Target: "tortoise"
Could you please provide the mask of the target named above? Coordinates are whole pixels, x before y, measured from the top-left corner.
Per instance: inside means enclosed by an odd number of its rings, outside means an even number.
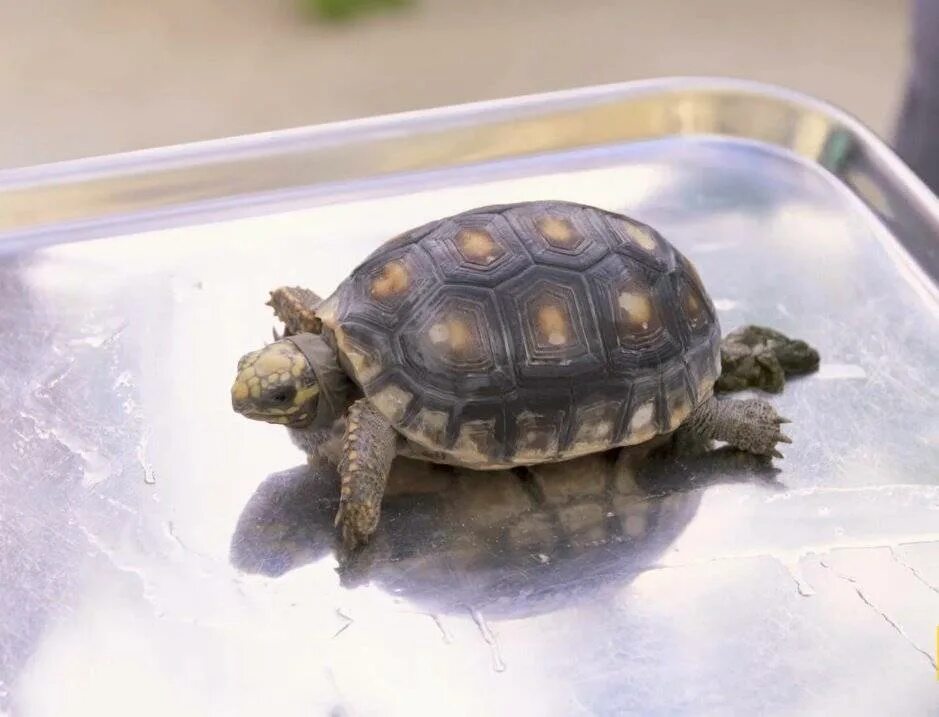
[[[717,440],[759,456],[781,457],[777,444],[792,442],[779,429],[787,420],[762,398],[716,400],[713,389],[721,374],[721,332],[715,308],[693,264],[652,227],[619,213],[568,201],[542,200],[475,208],[430,222],[388,240],[357,266],[325,301],[309,289],[285,286],[272,291],[269,304],[285,326],[284,336],[240,358],[231,392],[233,410],[249,418],[286,426],[295,445],[307,452],[310,462],[325,461],[337,467],[342,480],[336,523],[347,551],[366,543],[377,526],[388,475],[395,455],[481,471],[549,463],[645,442],[670,433]],[[779,372],[797,372],[818,361],[813,349],[761,327],[744,327],[732,342],[735,375],[723,377],[736,387],[764,383],[778,388]],[[781,368],[780,354],[790,362]]]

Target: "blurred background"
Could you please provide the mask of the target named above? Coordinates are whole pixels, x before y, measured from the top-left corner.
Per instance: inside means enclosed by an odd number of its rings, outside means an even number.
[[[667,75],[727,75],[779,84],[830,101],[853,114],[886,139],[892,135],[903,96],[909,54],[910,4],[907,0],[733,0],[633,2],[622,0],[247,0],[0,0],[0,168],[4,168],[456,103]]]

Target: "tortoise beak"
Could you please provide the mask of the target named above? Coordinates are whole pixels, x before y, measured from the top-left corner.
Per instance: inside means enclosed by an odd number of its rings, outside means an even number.
[[[251,397],[250,388],[248,384],[248,376],[240,370],[230,389],[232,407],[235,412],[243,415],[249,412],[251,401]]]

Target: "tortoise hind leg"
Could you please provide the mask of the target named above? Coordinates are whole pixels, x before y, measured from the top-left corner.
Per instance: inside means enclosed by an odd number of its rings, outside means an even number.
[[[772,393],[782,392],[787,376],[809,373],[817,370],[819,363],[819,353],[804,341],[791,339],[779,332],[762,326],[749,325],[736,329],[723,339],[721,345],[722,372],[715,385],[715,390],[726,392],[756,388]]]
[[[777,443],[791,443],[790,439],[780,430],[780,425],[789,422],[786,418],[779,416],[773,406],[761,399],[739,400],[735,399],[719,400],[712,397],[696,408],[681,430],[689,433],[691,437],[703,440],[713,439],[726,442],[736,448],[756,455],[782,457],[777,448]]]
[[[317,316],[315,310],[322,300],[319,296],[310,290],[299,287],[279,287],[270,293],[270,300],[265,304],[272,307],[277,318],[281,320],[285,326],[284,337],[303,333],[321,333],[322,327],[322,322]],[[275,339],[284,338],[277,336],[275,331]]]
[[[334,523],[341,528],[344,547],[350,551],[367,542],[377,526],[380,514],[381,503],[393,460],[396,454],[397,434],[386,418],[365,399],[360,399],[349,408],[339,470],[341,481],[340,507]]]

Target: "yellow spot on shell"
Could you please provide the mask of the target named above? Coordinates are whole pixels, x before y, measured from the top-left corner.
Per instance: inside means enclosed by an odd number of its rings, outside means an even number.
[[[460,352],[467,349],[472,340],[472,333],[467,325],[458,319],[452,318],[448,321],[449,337],[449,346],[454,351]]]
[[[574,443],[578,444],[582,443],[591,445],[607,443],[611,436],[613,425],[610,421],[600,421],[596,423],[580,425],[575,436]]]
[[[629,432],[632,438],[640,440],[653,437],[656,433],[653,423],[655,408],[654,401],[650,400],[635,410],[629,425]]]
[[[349,339],[340,325],[334,329],[334,335],[339,349],[351,365],[353,377],[362,383],[367,383],[379,373],[380,367],[368,355],[357,348]]]
[[[393,384],[389,384],[374,395],[370,399],[373,405],[390,420],[393,422],[399,421],[413,398],[413,395],[407,391]]]
[[[550,459],[557,455],[559,443],[557,426],[543,416],[526,410],[516,417],[516,428],[519,434],[519,439],[516,447],[515,458],[520,461],[529,461],[538,462]]]
[[[415,431],[430,439],[433,443],[439,443],[443,441],[445,434],[448,421],[448,415],[444,412],[422,409],[417,415],[414,428]]]
[[[571,224],[567,220],[551,217],[540,219],[537,223],[538,228],[549,243],[553,245],[570,246],[577,244],[579,238]]]
[[[428,334],[432,342],[437,345],[446,343],[452,352],[463,352],[472,347],[473,341],[473,330],[462,319],[452,316],[443,322],[435,324],[429,329]]]
[[[457,245],[461,254],[469,261],[488,265],[495,261],[501,253],[499,248],[488,233],[482,230],[464,229],[459,232],[456,238]]]
[[[650,229],[644,226],[626,223],[626,231],[632,241],[645,250],[652,253],[658,246],[656,241]]]
[[[447,325],[443,323],[437,323],[432,326],[429,331],[429,335],[432,342],[436,344],[443,343],[447,341],[449,337],[449,331]]]
[[[555,346],[562,345],[568,341],[568,325],[563,312],[558,307],[551,305],[540,307],[538,314],[538,323],[540,331],[547,337],[550,344]]]
[[[690,414],[691,412],[691,408],[687,401],[681,400],[671,409],[669,419],[671,428],[674,429],[681,425]]]
[[[453,448],[453,455],[471,464],[480,462],[488,453],[490,437],[494,428],[494,421],[466,421],[461,427]]]
[[[643,328],[648,328],[648,324],[652,316],[652,305],[650,299],[647,295],[631,292],[622,292],[619,296],[619,306],[626,312],[629,322]]]
[[[399,295],[407,289],[410,283],[410,276],[404,263],[399,260],[393,260],[384,265],[379,275],[371,283],[371,293],[375,298],[384,299]]]

